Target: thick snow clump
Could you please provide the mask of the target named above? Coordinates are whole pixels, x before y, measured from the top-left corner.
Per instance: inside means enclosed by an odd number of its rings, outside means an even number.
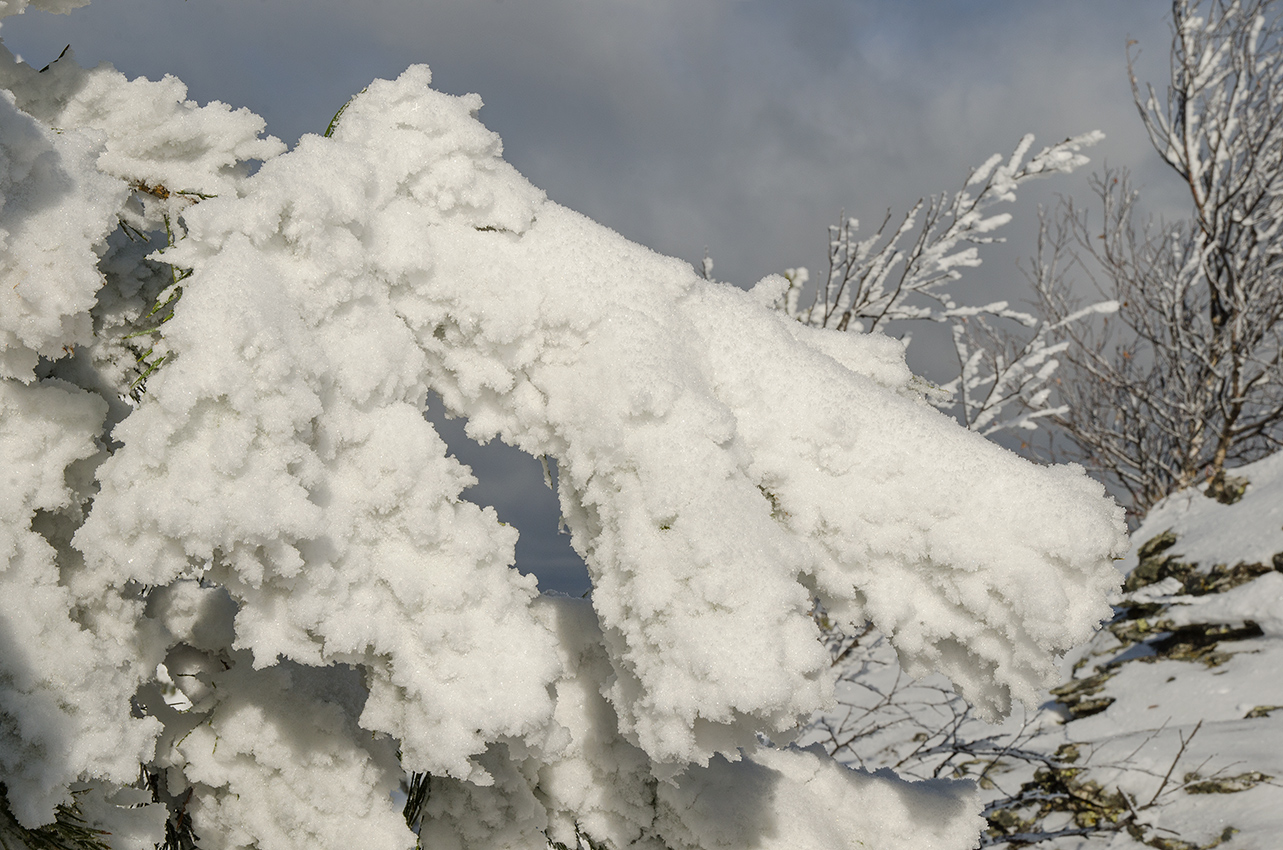
[[[912,673],[942,670],[984,713],[1001,714],[1054,679],[1057,656],[1090,634],[1119,578],[1110,561],[1125,547],[1121,512],[1078,467],[1039,468],[959,427],[922,401],[896,341],[806,328],[763,306],[764,297],[712,282],[547,199],[502,159],[499,139],[475,119],[481,100],[433,92],[425,66],[373,84],[349,103],[331,137],[306,136],[287,153],[248,112],[189,103],[178,80],[129,81],[108,67],[83,72],[64,59],[42,75],[0,59],[0,194],[1,468],[5,474],[0,603],[48,611],[37,628],[0,606],[0,755],[10,803],[23,824],[46,822],[75,780],[128,784],[142,761],[194,819],[203,847],[413,846],[390,795],[403,769],[433,775],[421,833],[444,846],[525,847],[586,836],[614,847],[833,846],[858,840],[882,847],[970,847],[980,823],[965,785],[915,786],[842,768],[809,751],[760,749],[758,734],[782,735],[833,697],[827,658],[809,611],[816,597],[836,618],[877,624]],[[545,597],[513,567],[516,532],[461,496],[472,481],[422,414],[429,391],[468,422],[468,434],[557,460],[560,508],[594,583],[591,603]],[[140,332],[158,363],[136,408],[125,404]],[[159,331],[146,310],[177,303]]]

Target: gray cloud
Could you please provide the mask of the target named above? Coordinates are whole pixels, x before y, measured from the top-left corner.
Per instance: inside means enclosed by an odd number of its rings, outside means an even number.
[[[437,86],[455,93],[478,91],[488,103],[481,117],[504,136],[508,158],[553,197],[664,253],[696,261],[707,243],[722,274],[742,286],[785,266],[822,261],[824,227],[844,208],[864,219],[959,184],[969,168],[1031,130],[1046,142],[1099,126],[1111,137],[1096,155],[1143,167],[1147,149],[1131,106],[1123,62],[1124,39],[1140,38],[1148,58],[1166,55],[1165,4],[1104,2],[837,2],[582,2],[578,0],[455,0],[448,2],[301,0],[201,0],[99,0],[67,17],[32,13],[5,23],[6,42],[41,63],[70,41],[83,61],[109,60],[130,75],[173,73],[186,81],[197,99],[217,98],[258,111],[285,141],[323,129],[333,111],[374,76],[393,76],[414,61],[432,65]],[[1079,190],[1082,181],[1061,180],[1055,191]]]

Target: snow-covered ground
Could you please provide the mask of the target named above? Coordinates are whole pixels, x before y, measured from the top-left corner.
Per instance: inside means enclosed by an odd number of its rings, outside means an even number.
[[[1195,490],[1180,492],[1156,506],[1133,536],[1132,550],[1118,565],[1129,577],[1112,622],[1065,662],[1065,683],[1052,691],[1043,705],[994,727],[973,718],[942,678],[909,683],[884,639],[873,630],[855,639],[834,637],[831,645],[840,677],[838,710],[817,718],[800,743],[820,743],[842,761],[871,768],[890,766],[906,776],[969,776],[981,782],[992,826],[985,842],[1015,846],[1027,841],[1054,848],[1154,847],[1172,850],[1218,847],[1266,850],[1279,847],[1283,830],[1283,538],[1283,453],[1232,472],[1250,482],[1237,504],[1221,504]]]

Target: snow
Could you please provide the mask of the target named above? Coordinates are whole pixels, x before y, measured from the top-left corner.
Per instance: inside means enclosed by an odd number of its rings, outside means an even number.
[[[11,460],[0,581],[41,597],[50,634],[22,633],[14,644],[37,653],[29,673],[7,653],[0,666],[14,726],[0,742],[10,801],[22,824],[45,823],[77,779],[105,799],[147,762],[192,817],[203,847],[411,846],[390,794],[407,770],[433,775],[422,835],[441,846],[496,847],[593,840],[681,847],[868,844],[890,847],[969,847],[980,824],[970,785],[853,772],[810,750],[768,750],[759,735],[783,736],[834,697],[828,658],[809,610],[817,596],[834,618],[878,625],[912,674],[942,671],[979,710],[995,717],[1056,681],[1059,656],[1090,635],[1119,579],[1111,561],[1126,548],[1121,511],[1079,467],[1037,467],[961,428],[928,405],[895,340],[808,328],[765,306],[761,295],[714,283],[547,199],[503,160],[500,140],[475,119],[482,100],[433,92],[426,66],[372,84],[348,104],[331,137],[306,136],[287,153],[247,111],[190,103],[178,80],[129,81],[107,66],[84,72],[65,59],[44,74],[7,64],[5,201],[0,220],[15,235],[42,222],[21,199],[39,196],[63,229],[5,273],[58,275],[4,325],[3,458]],[[557,461],[560,508],[594,582],[591,603],[544,596],[513,567],[516,531],[460,496],[472,480],[422,414],[433,391],[470,434]],[[146,394],[136,392],[137,338],[150,340]],[[69,642],[84,647],[63,678],[45,681]],[[177,304],[159,330],[147,323],[151,304]],[[67,172],[56,180],[28,164],[44,157]],[[135,690],[146,718],[130,715]]]
[[[845,845],[855,835],[869,846],[895,850],[970,850],[974,834],[982,828],[972,789],[963,783],[940,780],[911,783],[898,778],[890,769],[874,774],[848,770],[819,751],[764,750],[736,764],[718,760],[705,768],[694,769],[676,789],[660,788],[665,810],[661,817],[678,822],[664,831],[674,850],[692,850],[703,847],[739,848],[750,846],[774,849],[824,850]]]
[[[1269,638],[1283,636],[1283,575],[1274,573],[1264,575],[1252,582],[1213,596],[1190,597],[1172,596],[1168,600],[1174,604],[1169,617],[1174,625],[1187,625],[1191,623],[1208,622],[1240,624],[1254,621]]]
[[[284,145],[275,137],[260,138],[265,122],[245,108],[235,109],[216,101],[202,106],[186,99],[186,85],[170,75],[157,82],[141,78],[130,81],[106,62],[89,71],[76,66],[74,51],[69,50],[42,72],[13,61],[7,50],[0,54],[0,85],[13,94],[20,110],[47,125],[63,131],[72,127],[96,139],[100,145],[95,164],[99,173],[152,188],[164,187],[179,198],[147,193],[140,200],[173,217],[193,200],[182,195],[216,195],[234,193],[238,182],[247,172],[247,161],[268,159],[284,151]]]
[[[1097,683],[1087,696],[1103,701],[1099,710],[1076,716],[1068,707],[1071,696],[1046,694],[1038,711],[1016,714],[997,727],[976,721],[939,676],[908,683],[884,639],[873,631],[837,642],[838,706],[818,714],[797,742],[820,744],[844,763],[869,769],[894,763],[904,776],[985,776],[985,804],[1009,806],[1026,789],[1047,799],[1047,785],[1038,786],[1035,772],[1055,763],[1064,746],[1073,745],[1077,757],[1061,764],[1079,782],[1096,782],[1102,793],[1126,792],[1134,809],[1120,824],[1084,828],[1065,814],[1050,814],[1032,831],[1040,846],[1081,850],[1148,847],[1123,828],[1129,821],[1140,826],[1145,841],[1166,840],[1173,846],[1273,847],[1283,826],[1283,800],[1277,778],[1283,775],[1283,702],[1283,575],[1278,572],[1283,543],[1279,538],[1279,489],[1283,484],[1283,456],[1277,455],[1227,472],[1252,482],[1239,502],[1227,505],[1203,496],[1202,487],[1176,493],[1154,507],[1133,537],[1132,553],[1119,566],[1135,570],[1142,545],[1168,531],[1176,542],[1161,553],[1205,576],[1239,569],[1242,583],[1209,592],[1188,592],[1199,585],[1171,575],[1121,596],[1113,630],[1103,630],[1066,658],[1061,671],[1065,683]],[[1184,628],[1189,650],[1163,644],[1178,638]],[[1201,634],[1223,637],[1212,646],[1197,644]],[[1085,834],[1052,836],[1062,826]],[[1130,632],[1139,643],[1119,639]]]
[[[136,779],[139,762],[149,759],[159,724],[152,718],[130,718],[130,699],[136,683],[116,666],[130,661],[129,649],[102,643],[70,615],[75,600],[59,580],[58,552],[51,546],[80,515],[88,494],[84,465],[99,452],[94,442],[106,405],[91,394],[53,381],[32,387],[10,380],[0,382],[0,505],[7,522],[0,524],[0,658],[0,772],[8,786],[11,809],[21,823],[36,824],[46,821],[54,806],[67,799],[67,787],[85,772],[126,785]]]
[[[487,790],[433,777],[428,806],[432,818],[422,831],[426,847],[527,847],[540,845],[541,837],[573,847],[582,833],[608,846],[682,850],[701,848],[790,847],[819,850],[852,845],[853,839],[870,847],[936,850],[971,848],[980,827],[973,785],[947,780],[911,784],[885,769],[877,774],[847,769],[817,750],[762,749],[731,762],[715,756],[706,767],[693,767],[673,782],[655,781],[646,755],[619,735],[616,716],[599,687],[609,668],[592,608],[587,601],[547,596],[537,601],[536,610],[561,636],[565,672],[557,684],[557,718],[571,737],[552,753],[529,753],[509,745],[491,749],[482,759],[497,781]]]
[[[1246,562],[1269,563],[1272,555],[1283,550],[1283,454],[1275,454],[1260,461],[1229,471],[1229,475],[1245,478],[1250,482],[1240,502],[1233,505],[1226,505],[1203,496],[1204,485],[1174,494],[1153,507],[1146,518],[1145,526],[1134,535],[1132,550],[1120,565],[1127,572],[1136,565],[1139,546],[1154,536],[1169,529],[1177,534],[1179,543],[1174,551],[1181,553],[1181,559],[1205,564]]]
[[[397,783],[395,751],[390,740],[361,735],[347,707],[338,704],[333,695],[346,683],[348,692],[361,689],[357,671],[280,665],[257,671],[248,663],[238,663],[222,674],[211,677],[213,684],[228,693],[208,722],[196,726],[174,742],[167,758],[197,790],[190,812],[196,823],[212,825],[200,830],[201,846],[218,850],[256,845],[286,848],[339,847],[410,847],[414,840],[390,796]],[[335,816],[348,811],[358,816]]]
[[[1121,780],[1143,794],[1153,794],[1157,778],[1171,767],[1179,738],[1190,740],[1176,769],[1178,790],[1191,782],[1259,773],[1269,777],[1283,776],[1283,717],[1253,711],[1283,705],[1283,684],[1277,675],[1283,660],[1283,574],[1270,572],[1225,591],[1190,597],[1171,583],[1152,585],[1130,596],[1134,601],[1164,604],[1159,617],[1173,628],[1209,623],[1237,627],[1254,622],[1263,634],[1218,645],[1229,657],[1212,667],[1196,661],[1170,660],[1123,664],[1100,693],[1116,700],[1106,712],[1073,721],[1073,737],[1093,742],[1103,764],[1145,742],[1141,751],[1101,778]],[[1204,572],[1215,565],[1270,563],[1283,549],[1279,512],[1283,486],[1283,454],[1227,472],[1252,481],[1241,501],[1228,506],[1202,495],[1202,487],[1174,494],[1153,508],[1133,537],[1133,552],[1124,564],[1134,569],[1139,545],[1168,530],[1176,534],[1176,544],[1166,552]],[[1220,837],[1227,827],[1238,831],[1230,847],[1269,847],[1283,828],[1283,801],[1278,783],[1267,781],[1238,792],[1199,793],[1169,792],[1169,804],[1159,809],[1153,823],[1201,845]]]
[[[115,214],[127,195],[127,189],[94,170],[95,143],[81,134],[58,134],[15,107],[12,95],[6,92],[0,98],[0,342],[0,377],[30,380],[39,356],[58,357],[63,347],[89,343],[93,337],[89,311],[101,282],[95,248],[116,225]]]

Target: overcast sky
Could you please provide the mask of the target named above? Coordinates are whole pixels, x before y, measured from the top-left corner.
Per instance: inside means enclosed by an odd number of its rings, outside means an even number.
[[[826,229],[843,209],[872,226],[889,207],[902,212],[922,195],[958,188],[972,167],[1032,131],[1043,144],[1097,128],[1108,138],[1090,153],[1094,163],[1129,167],[1157,212],[1179,213],[1180,189],[1150,151],[1131,101],[1124,52],[1128,39],[1140,43],[1140,77],[1162,83],[1169,43],[1168,3],[1156,0],[452,0],[97,0],[66,16],[33,11],[5,19],[0,34],[7,48],[39,68],[70,44],[82,66],[108,61],[129,76],[175,75],[188,84],[190,98],[247,107],[266,118],[268,131],[292,145],[303,133],[323,131],[336,109],[375,77],[396,77],[408,64],[428,63],[437,88],[455,94],[476,91],[486,103],[479,117],[503,137],[506,158],[549,196],[656,250],[695,263],[709,250],[718,278],[743,286],[790,266],[824,269]],[[556,522],[557,508],[537,477],[538,464],[514,454],[473,461],[485,482],[472,493],[524,531],[518,558],[541,573],[542,585],[572,592],[587,585],[566,545],[545,531]],[[957,289],[959,302],[1022,296],[1015,260],[1031,251],[1036,206],[1062,193],[1087,197],[1087,171],[1043,182],[1023,194],[1005,245]]]

